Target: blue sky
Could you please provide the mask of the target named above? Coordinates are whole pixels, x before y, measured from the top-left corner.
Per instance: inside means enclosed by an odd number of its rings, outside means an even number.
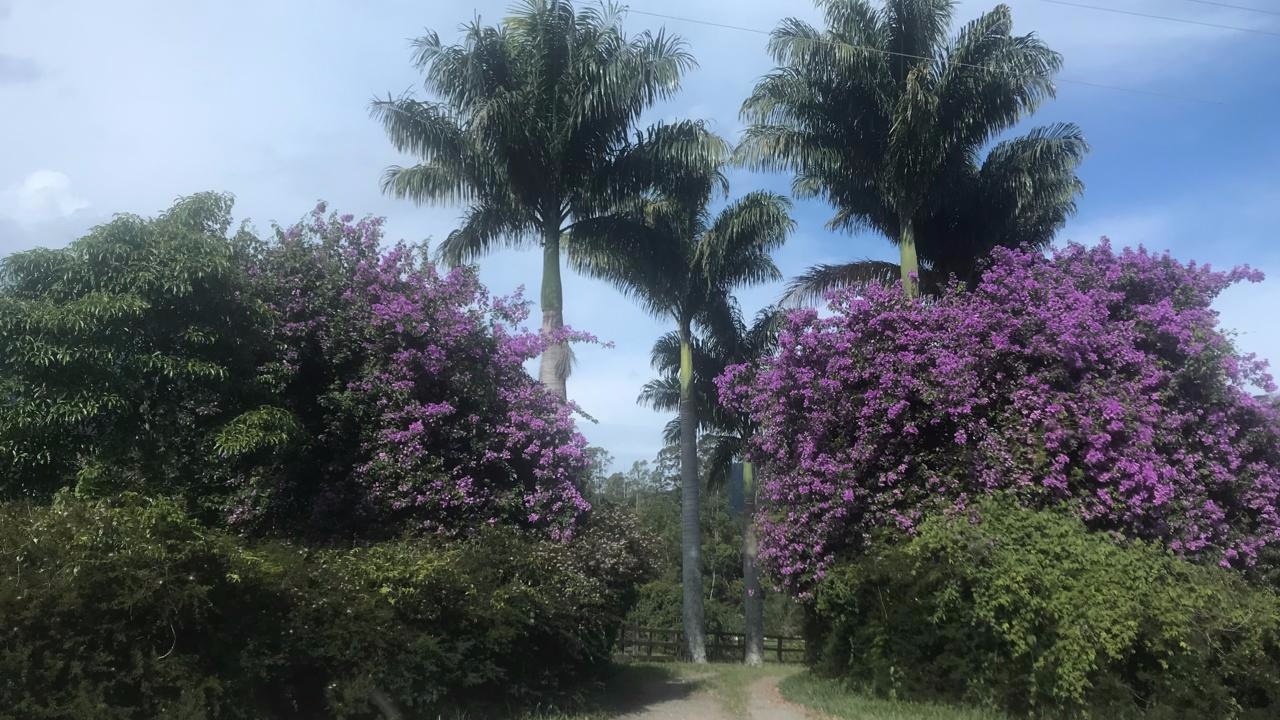
[[[407,40],[430,27],[446,38],[477,14],[490,23],[504,16],[508,0],[298,0],[142,1],[0,0],[0,255],[37,245],[60,246],[116,212],[156,213],[181,194],[222,189],[237,195],[237,214],[265,230],[271,221],[295,221],[319,198],[348,213],[385,215],[390,238],[442,238],[454,226],[460,208],[418,207],[381,196],[377,182],[384,166],[401,161],[366,112],[370,97],[417,87]],[[1275,230],[1280,209],[1280,35],[1280,15],[1246,12],[1180,0],[1114,0],[1109,7],[1262,31],[1244,32],[1101,12],[1036,0],[1011,0],[1017,32],[1035,31],[1066,57],[1057,99],[1041,110],[1033,124],[1069,119],[1082,126],[1094,149],[1081,172],[1088,186],[1079,211],[1060,237],[1089,243],[1106,234],[1120,245],[1144,245],[1219,266],[1250,263],[1274,279],[1232,290],[1219,303],[1225,325],[1239,330],[1241,347],[1280,364],[1280,326],[1269,313],[1280,311],[1280,247]],[[569,392],[599,423],[583,423],[588,438],[615,454],[619,468],[657,452],[665,418],[633,403],[649,372],[650,342],[666,329],[601,283],[571,276],[566,279],[566,321],[616,343],[615,349],[581,348]],[[655,109],[648,120],[700,117],[732,140],[741,129],[736,110],[756,79],[771,67],[760,35],[633,14],[627,24],[634,31],[662,26],[687,38],[700,63],[677,98]],[[796,205],[797,233],[776,258],[788,276],[813,263],[865,257],[891,257],[886,241],[873,235],[832,235],[822,227],[830,210],[817,202]],[[817,19],[805,0],[634,0],[633,9],[769,30],[786,14]],[[539,255],[528,251],[498,254],[482,263],[482,276],[494,291],[538,287]],[[785,192],[789,178],[736,172],[735,194],[762,186]],[[749,312],[778,297],[779,287],[762,287],[742,295]],[[994,5],[990,0],[967,0],[956,7],[962,21]],[[1093,87],[1090,82],[1214,102],[1165,98]],[[1236,4],[1280,10],[1273,0],[1234,0]]]

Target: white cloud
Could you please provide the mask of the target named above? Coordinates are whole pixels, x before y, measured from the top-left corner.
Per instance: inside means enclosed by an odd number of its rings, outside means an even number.
[[[3,195],[0,206],[6,214],[23,223],[36,223],[67,218],[89,207],[89,203],[73,192],[71,179],[64,173],[56,170],[41,169],[33,172],[20,182],[9,188]]]

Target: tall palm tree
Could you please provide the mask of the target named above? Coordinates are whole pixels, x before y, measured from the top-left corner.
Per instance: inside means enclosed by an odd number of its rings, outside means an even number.
[[[685,176],[684,168],[720,150],[689,143],[703,138],[688,125],[659,126],[633,135],[635,121],[646,108],[677,91],[682,74],[695,64],[681,39],[661,32],[628,38],[621,29],[622,9],[610,4],[576,10],[570,0],[526,0],[498,26],[467,25],[461,43],[447,46],[433,31],[415,41],[415,64],[423,72],[425,89],[437,99],[424,101],[405,95],[372,102],[371,113],[383,124],[393,146],[420,159],[416,166],[387,168],[383,181],[384,192],[421,203],[466,203],[462,225],[443,242],[439,255],[449,264],[465,263],[500,246],[542,245],[543,257],[541,300],[543,332],[553,338],[563,326],[563,295],[560,270],[561,237],[571,225],[602,216],[621,199],[657,185],[669,190]],[[540,376],[545,385],[564,398],[571,357],[567,344],[557,341],[543,353]]]
[[[762,310],[749,327],[734,304],[725,304],[712,314],[702,335],[692,343],[692,391],[699,412],[696,421],[703,434],[703,442],[711,444],[705,475],[710,486],[727,482],[733,461],[743,458],[757,426],[748,414],[728,411],[719,402],[714,381],[731,365],[757,362],[775,349],[781,311],[775,307]],[[745,650],[744,662],[749,665],[763,665],[763,593],[758,565],[758,546],[754,523],[756,506],[757,480],[753,463],[743,462],[744,500],[742,547],[744,588]],[[657,340],[652,351],[652,364],[660,376],[644,385],[639,401],[661,411],[679,410],[680,389],[679,378],[681,352],[678,333],[668,333]],[[681,418],[677,418],[667,425],[666,434],[669,442],[674,442],[681,430]]]
[[[899,249],[899,264],[869,261],[815,267],[792,285],[792,297],[811,298],[836,285],[901,278],[909,294],[917,291],[917,277],[938,282],[950,274],[970,275],[978,258],[995,245],[1047,244],[1072,212],[1082,185],[1075,172],[1088,148],[1078,127],[1058,123],[997,144],[984,154],[989,144],[1055,94],[1053,80],[1062,59],[1032,34],[1013,36],[1010,9],[1001,4],[964,26],[954,38],[947,39],[955,4],[950,0],[886,0],[878,8],[867,0],[816,0],[826,15],[824,31],[794,18],[784,20],[772,34],[768,49],[779,66],[759,82],[741,110],[750,125],[738,152],[739,161],[754,168],[793,171],[796,195],[825,197],[837,210],[829,225],[835,230],[872,229],[886,236]]]
[[[682,562],[683,622],[692,661],[707,661],[703,620],[701,540],[699,523],[700,495],[697,449],[699,400],[693,389],[693,326],[712,322],[734,288],[781,277],[768,253],[785,241],[792,228],[787,198],[767,192],[754,192],[737,199],[713,217],[708,207],[714,196],[727,185],[718,171],[706,175],[700,187],[689,186],[681,194],[653,194],[625,209],[632,219],[625,223],[597,223],[581,225],[570,234],[569,255],[571,264],[583,273],[607,280],[638,301],[649,313],[674,321],[679,350],[679,400],[682,502]]]

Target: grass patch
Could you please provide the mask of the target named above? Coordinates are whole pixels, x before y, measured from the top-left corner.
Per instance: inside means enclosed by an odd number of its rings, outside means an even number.
[[[818,678],[806,671],[790,675],[778,684],[783,697],[792,702],[812,708],[839,719],[856,720],[1008,720],[1006,715],[993,711],[930,703],[905,702],[871,697],[851,691],[838,681]]]
[[[715,695],[732,717],[745,717],[750,685],[759,679],[765,677],[787,677],[800,671],[802,667],[790,665],[767,665],[759,667],[749,667],[741,664],[727,663],[711,663],[700,665],[681,663],[670,666],[683,677],[693,679],[705,684]]]

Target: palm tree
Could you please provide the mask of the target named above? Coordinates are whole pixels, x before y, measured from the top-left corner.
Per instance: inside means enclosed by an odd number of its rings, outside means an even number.
[[[695,662],[706,662],[702,591],[702,569],[699,515],[700,480],[697,463],[697,436],[700,399],[693,390],[694,325],[713,322],[734,288],[781,277],[768,253],[784,242],[792,227],[787,198],[767,192],[752,192],[729,204],[713,217],[707,207],[718,190],[727,189],[723,176],[718,172],[705,175],[701,187],[688,186],[682,194],[650,195],[625,210],[632,218],[626,223],[581,225],[570,234],[569,255],[572,265],[581,272],[609,281],[654,315],[674,321],[679,351],[678,393],[679,400],[682,502],[682,565],[683,621],[690,657]]]
[[[887,0],[878,9],[867,0],[817,0],[826,17],[825,31],[792,17],[773,31],[768,48],[779,67],[764,77],[741,108],[749,124],[737,159],[752,168],[792,171],[797,196],[826,198],[837,210],[828,226],[846,231],[866,227],[884,235],[899,248],[899,264],[866,261],[814,267],[791,286],[792,298],[809,299],[836,285],[901,278],[907,291],[914,294],[921,271],[926,282],[972,274],[976,260],[995,245],[1046,245],[1072,212],[1082,185],[1075,172],[1088,148],[1078,127],[1059,123],[995,145],[983,156],[984,148],[1055,94],[1053,80],[1062,58],[1033,35],[1012,36],[1011,10],[1002,4],[964,26],[954,38],[947,40],[955,4],[950,0]]]
[[[781,311],[775,307],[762,310],[748,327],[734,304],[725,304],[713,314],[702,337],[692,341],[692,393],[699,411],[696,421],[706,443],[711,443],[706,473],[709,486],[727,482],[733,461],[743,458],[757,426],[747,414],[727,411],[719,402],[714,381],[731,365],[757,362],[775,349]],[[763,665],[763,593],[758,565],[758,545],[753,521],[756,509],[757,480],[753,463],[743,462],[743,472],[745,505],[742,544],[744,590],[745,664]],[[644,385],[639,401],[661,411],[676,411],[679,407],[680,392],[679,375],[681,353],[678,333],[667,333],[654,344],[651,361],[660,376]],[[681,432],[681,418],[676,418],[666,428],[667,442],[674,442]]]
[[[563,327],[563,295],[560,271],[561,237],[573,224],[598,219],[621,199],[657,185],[674,191],[685,174],[685,168],[720,150],[688,143],[704,137],[688,125],[658,126],[633,136],[634,124],[642,111],[678,90],[680,78],[695,63],[681,39],[661,32],[628,38],[621,29],[622,10],[613,4],[576,10],[570,0],[525,0],[511,16],[494,28],[474,22],[465,27],[461,44],[445,45],[433,31],[415,41],[415,64],[424,74],[424,88],[438,100],[424,101],[405,96],[375,101],[370,108],[397,149],[418,157],[416,166],[387,168],[383,181],[384,192],[421,203],[464,203],[468,206],[459,229],[450,234],[438,252],[449,265],[467,262],[500,246],[542,245],[543,257],[541,297],[542,331],[553,339]],[[539,377],[547,387],[564,398],[571,357],[567,344],[555,341],[543,354]]]

